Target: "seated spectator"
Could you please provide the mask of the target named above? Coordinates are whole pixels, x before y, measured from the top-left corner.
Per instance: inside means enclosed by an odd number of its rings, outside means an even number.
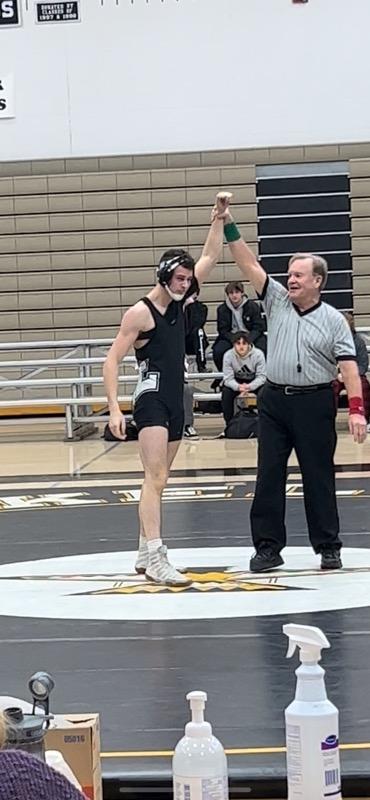
[[[185,368],[186,372],[202,372],[206,371],[206,349],[208,345],[208,340],[204,330],[204,326],[206,322],[208,313],[208,306],[198,300],[199,288],[197,281],[194,278],[195,288],[194,293],[187,298],[184,304],[185,336],[185,349],[186,357]],[[191,439],[199,438],[194,426],[193,398],[194,392],[194,386],[185,380],[184,387],[184,438]]]
[[[368,426],[370,421],[370,385],[366,375],[369,368],[369,357],[365,340],[355,329],[354,318],[353,313],[345,311],[344,315],[350,327],[352,334],[356,351],[356,359],[358,366],[362,387],[364,411]],[[333,386],[337,407],[339,402],[339,396],[344,387],[343,379],[339,371],[338,378],[333,382]]]
[[[0,749],[0,800],[87,800],[86,796],[74,787],[65,777],[38,758],[20,749]],[[7,726],[4,714],[0,713],[0,748],[6,748]]]
[[[28,753],[21,750],[5,750],[0,752],[0,800],[39,800],[76,800],[87,800],[85,796],[74,787],[66,778],[44,762]]]
[[[222,407],[226,426],[234,415],[234,403],[237,398],[246,398],[249,392],[257,393],[266,381],[266,366],[265,357],[261,350],[253,346],[250,334],[244,331],[238,331],[233,334],[232,343],[232,349],[226,352],[223,359],[223,370]]]
[[[195,278],[196,290],[184,303],[185,335],[185,351],[186,355],[195,357],[195,361],[199,372],[206,371],[206,350],[208,346],[208,340],[204,330],[208,314],[208,306],[198,300],[199,288]]]
[[[218,336],[213,346],[213,359],[218,370],[222,372],[223,356],[232,346],[232,334],[238,331],[247,331],[251,336],[250,342],[265,353],[266,349],[266,337],[264,333],[265,326],[258,303],[245,295],[243,283],[239,281],[232,281],[225,287],[226,299],[217,309],[217,328]]]

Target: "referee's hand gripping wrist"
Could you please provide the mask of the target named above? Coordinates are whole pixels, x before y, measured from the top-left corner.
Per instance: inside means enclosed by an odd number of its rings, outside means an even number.
[[[224,191],[220,191],[216,196],[215,203],[212,212],[211,218],[212,222],[216,219],[224,219],[228,213],[228,207],[233,195],[229,192]]]

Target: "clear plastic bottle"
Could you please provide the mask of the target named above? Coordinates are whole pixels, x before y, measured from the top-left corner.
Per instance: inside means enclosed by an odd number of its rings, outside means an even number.
[[[330,643],[319,628],[308,626],[288,624],[283,626],[283,631],[289,638],[289,646],[287,657],[291,657],[298,646],[301,665],[296,671],[297,681],[295,698],[285,711],[287,756],[288,800],[340,800],[342,796],[340,770],[338,724],[338,709],[328,700],[324,679],[325,672],[319,665],[322,648],[330,647]]]
[[[174,800],[228,800],[228,784],[226,756],[222,745],[217,738],[213,736],[211,725],[204,720],[204,710],[207,697],[206,693],[201,691],[194,691],[186,695],[191,707],[192,719],[185,727],[185,735],[178,743],[175,749],[173,760],[173,778]]]

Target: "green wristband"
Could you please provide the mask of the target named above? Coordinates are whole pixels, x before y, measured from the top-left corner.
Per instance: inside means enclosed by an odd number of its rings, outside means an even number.
[[[224,233],[226,241],[229,243],[239,240],[241,237],[241,235],[235,223],[231,222],[224,225]]]

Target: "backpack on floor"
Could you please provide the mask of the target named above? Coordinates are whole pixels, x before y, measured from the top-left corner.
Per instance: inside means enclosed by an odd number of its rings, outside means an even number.
[[[258,437],[258,415],[247,409],[241,409],[235,414],[226,427],[225,432],[225,437],[232,439],[249,439]]]
[[[207,401],[203,400],[199,400],[196,405],[196,409],[199,413],[206,414],[222,414],[222,404],[220,400],[213,400]]]

